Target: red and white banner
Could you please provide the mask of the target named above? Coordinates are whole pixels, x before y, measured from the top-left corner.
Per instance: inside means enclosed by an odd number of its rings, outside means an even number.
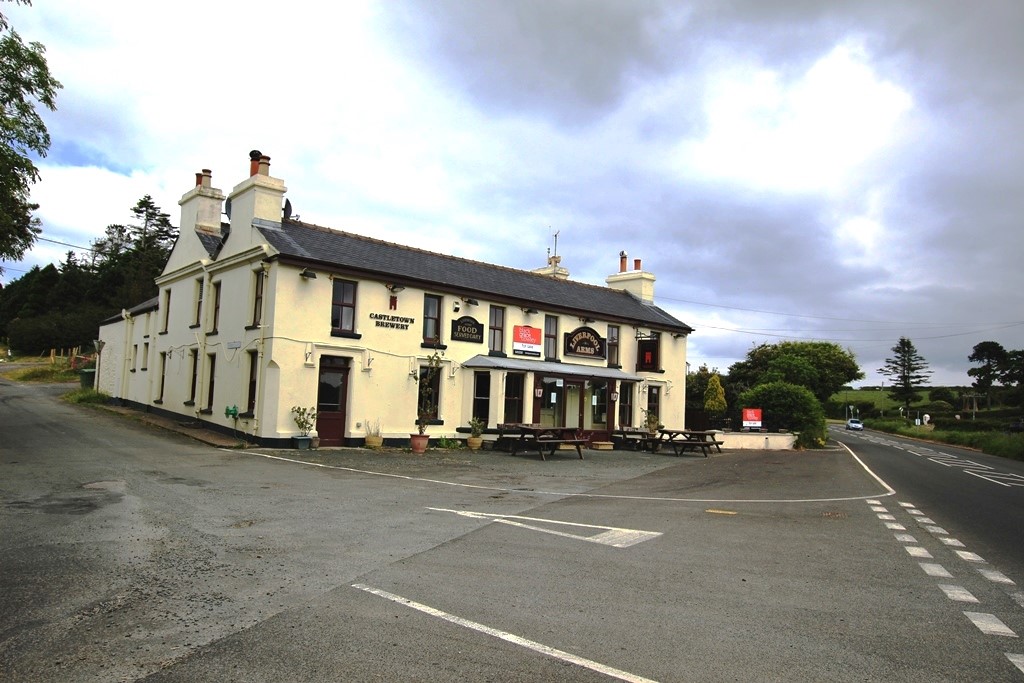
[[[760,428],[762,425],[762,408],[742,408],[742,426],[745,427]]]

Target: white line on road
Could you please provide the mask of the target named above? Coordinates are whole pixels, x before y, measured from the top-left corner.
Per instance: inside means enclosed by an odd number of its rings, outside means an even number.
[[[895,516],[891,514],[885,513],[876,513],[879,520],[886,520],[893,521],[895,520]]]
[[[964,613],[978,629],[987,635],[994,635],[1017,638],[1017,634],[994,615],[986,613],[969,612],[965,611]]]
[[[984,577],[993,582],[1008,585],[1015,585],[1015,582],[1000,572],[996,570],[982,568],[978,568],[978,572],[982,574]]]
[[[613,668],[585,658],[547,646],[525,638],[450,614],[392,593],[363,584],[353,584],[353,587],[452,623],[505,641],[541,654],[548,656],[621,680],[633,683],[654,683],[651,679]]]
[[[1020,671],[1024,672],[1024,655],[1019,654],[1005,653],[1008,658]]]
[[[940,537],[939,540],[944,544],[948,546],[957,547],[965,547],[963,543],[956,538],[948,537]]]
[[[913,535],[898,533],[894,535],[897,540],[904,543],[917,543],[916,539]]]
[[[905,526],[901,524],[893,522],[887,522],[885,525],[887,529],[903,531],[907,529]]]
[[[929,563],[921,562],[919,564],[926,574],[933,577],[952,578],[952,574],[941,565],[936,563]]]
[[[904,546],[907,552],[913,557],[927,559],[932,559],[933,557],[930,552],[926,549],[922,547],[916,546]]]
[[[969,551],[963,550],[957,550],[956,553],[960,558],[966,561],[978,563],[986,563],[986,561],[980,556],[975,553]]]
[[[938,526],[925,526],[926,530],[935,535],[945,535],[949,533],[943,528]]]
[[[955,585],[945,584],[939,584],[939,588],[944,592],[949,599],[956,601],[963,602],[978,603],[979,601],[976,597],[963,587]]]
[[[428,507],[428,510],[451,513],[476,519],[485,519],[508,525],[588,542],[592,542],[619,548],[625,548],[661,536],[662,532],[655,532],[562,521],[558,520],[460,510]],[[578,535],[523,523],[518,520],[591,529],[599,529],[604,532],[593,536]]]

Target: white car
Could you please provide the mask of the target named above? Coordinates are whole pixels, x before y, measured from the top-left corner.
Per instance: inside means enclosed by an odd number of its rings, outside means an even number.
[[[863,424],[858,418],[853,418],[846,421],[846,430],[863,430],[864,428]]]

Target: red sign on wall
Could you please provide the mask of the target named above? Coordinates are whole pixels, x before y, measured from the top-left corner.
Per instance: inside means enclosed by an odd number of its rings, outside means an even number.
[[[542,355],[542,348],[543,334],[541,329],[530,326],[521,325],[513,326],[513,354],[526,356],[539,357]]]
[[[758,408],[742,408],[742,426],[760,428],[762,424],[762,409]]]

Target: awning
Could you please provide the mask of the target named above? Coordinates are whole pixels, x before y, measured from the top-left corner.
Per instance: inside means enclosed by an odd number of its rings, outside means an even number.
[[[594,377],[624,381],[641,382],[645,378],[627,373],[615,368],[567,363],[561,363],[513,358],[481,355],[477,355],[462,363],[462,367],[485,369],[499,369],[538,373],[550,375],[563,375],[593,378]]]

